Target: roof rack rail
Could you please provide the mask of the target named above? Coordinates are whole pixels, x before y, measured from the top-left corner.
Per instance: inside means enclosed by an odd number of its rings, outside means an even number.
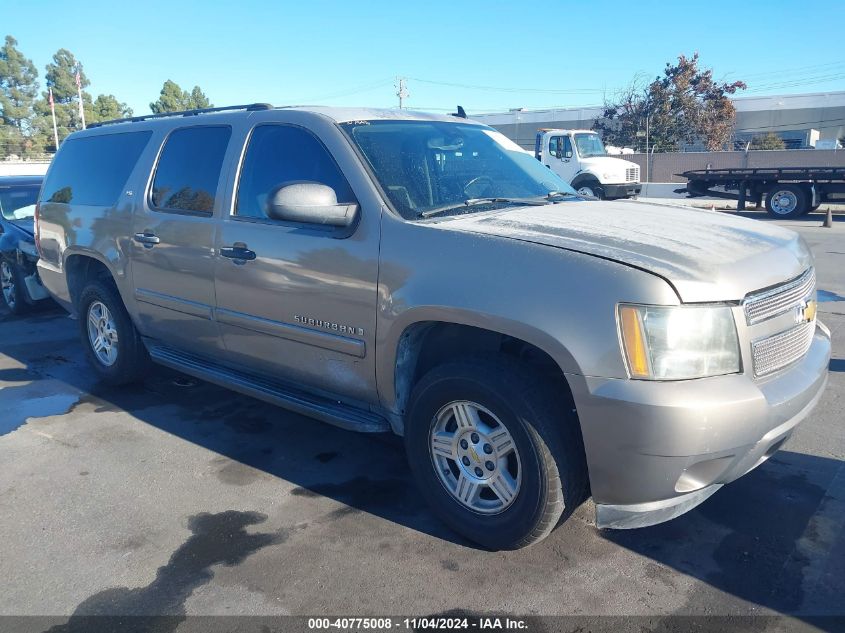
[[[273,109],[273,105],[266,103],[255,103],[249,104],[206,108],[146,115],[91,123],[86,127],[91,128],[120,123],[133,122],[169,117],[174,117],[181,116],[185,117],[208,113],[236,110],[259,111]]]

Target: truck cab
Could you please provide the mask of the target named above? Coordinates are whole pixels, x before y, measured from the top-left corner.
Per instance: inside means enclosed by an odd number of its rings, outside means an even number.
[[[629,198],[638,195],[641,190],[639,166],[632,162],[609,156],[599,135],[590,130],[542,129],[537,132],[535,146],[535,157],[542,163],[571,184],[578,193],[603,199]]]

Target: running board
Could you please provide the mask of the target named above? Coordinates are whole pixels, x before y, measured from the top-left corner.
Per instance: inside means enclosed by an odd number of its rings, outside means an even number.
[[[391,430],[389,422],[379,415],[296,389],[275,381],[240,372],[145,340],[151,358],[155,362],[200,379],[276,405],[289,410],[333,425],[351,431],[371,433],[386,432]]]

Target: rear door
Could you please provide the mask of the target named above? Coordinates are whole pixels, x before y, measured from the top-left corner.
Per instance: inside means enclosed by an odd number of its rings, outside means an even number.
[[[271,123],[256,125],[249,135],[235,192],[236,196],[231,213],[220,221],[219,250],[215,262],[217,316],[229,363],[307,387],[314,391],[347,396],[350,402],[376,401],[374,360],[380,206],[365,204],[360,210],[359,222],[352,230],[272,220],[265,211],[268,193],[281,184],[299,181],[317,182],[334,188],[339,203],[359,201],[326,145],[344,146],[334,135],[324,141],[306,128],[293,124]],[[223,255],[234,250],[248,253],[251,259],[236,259]]]
[[[177,128],[168,133],[154,169],[148,193],[136,208],[131,245],[132,275],[140,329],[145,334],[182,350],[202,355],[216,354],[221,348],[219,331],[213,318],[214,300],[214,280],[213,276],[215,227],[222,203],[220,196],[223,162],[231,136],[231,128],[225,124]]]

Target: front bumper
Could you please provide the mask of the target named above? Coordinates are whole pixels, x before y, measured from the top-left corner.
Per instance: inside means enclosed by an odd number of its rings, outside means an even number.
[[[800,361],[766,380],[756,381],[744,374],[685,381],[660,382],[569,376],[582,429],[598,526],[613,528],[641,527],[663,522],[694,508],[722,486],[750,471],[776,452],[817,403],[826,384],[831,345],[829,333],[819,324],[809,351]]]
[[[603,184],[604,195],[606,199],[627,198],[639,195],[641,191],[642,187],[641,183],[627,183],[625,184]]]

